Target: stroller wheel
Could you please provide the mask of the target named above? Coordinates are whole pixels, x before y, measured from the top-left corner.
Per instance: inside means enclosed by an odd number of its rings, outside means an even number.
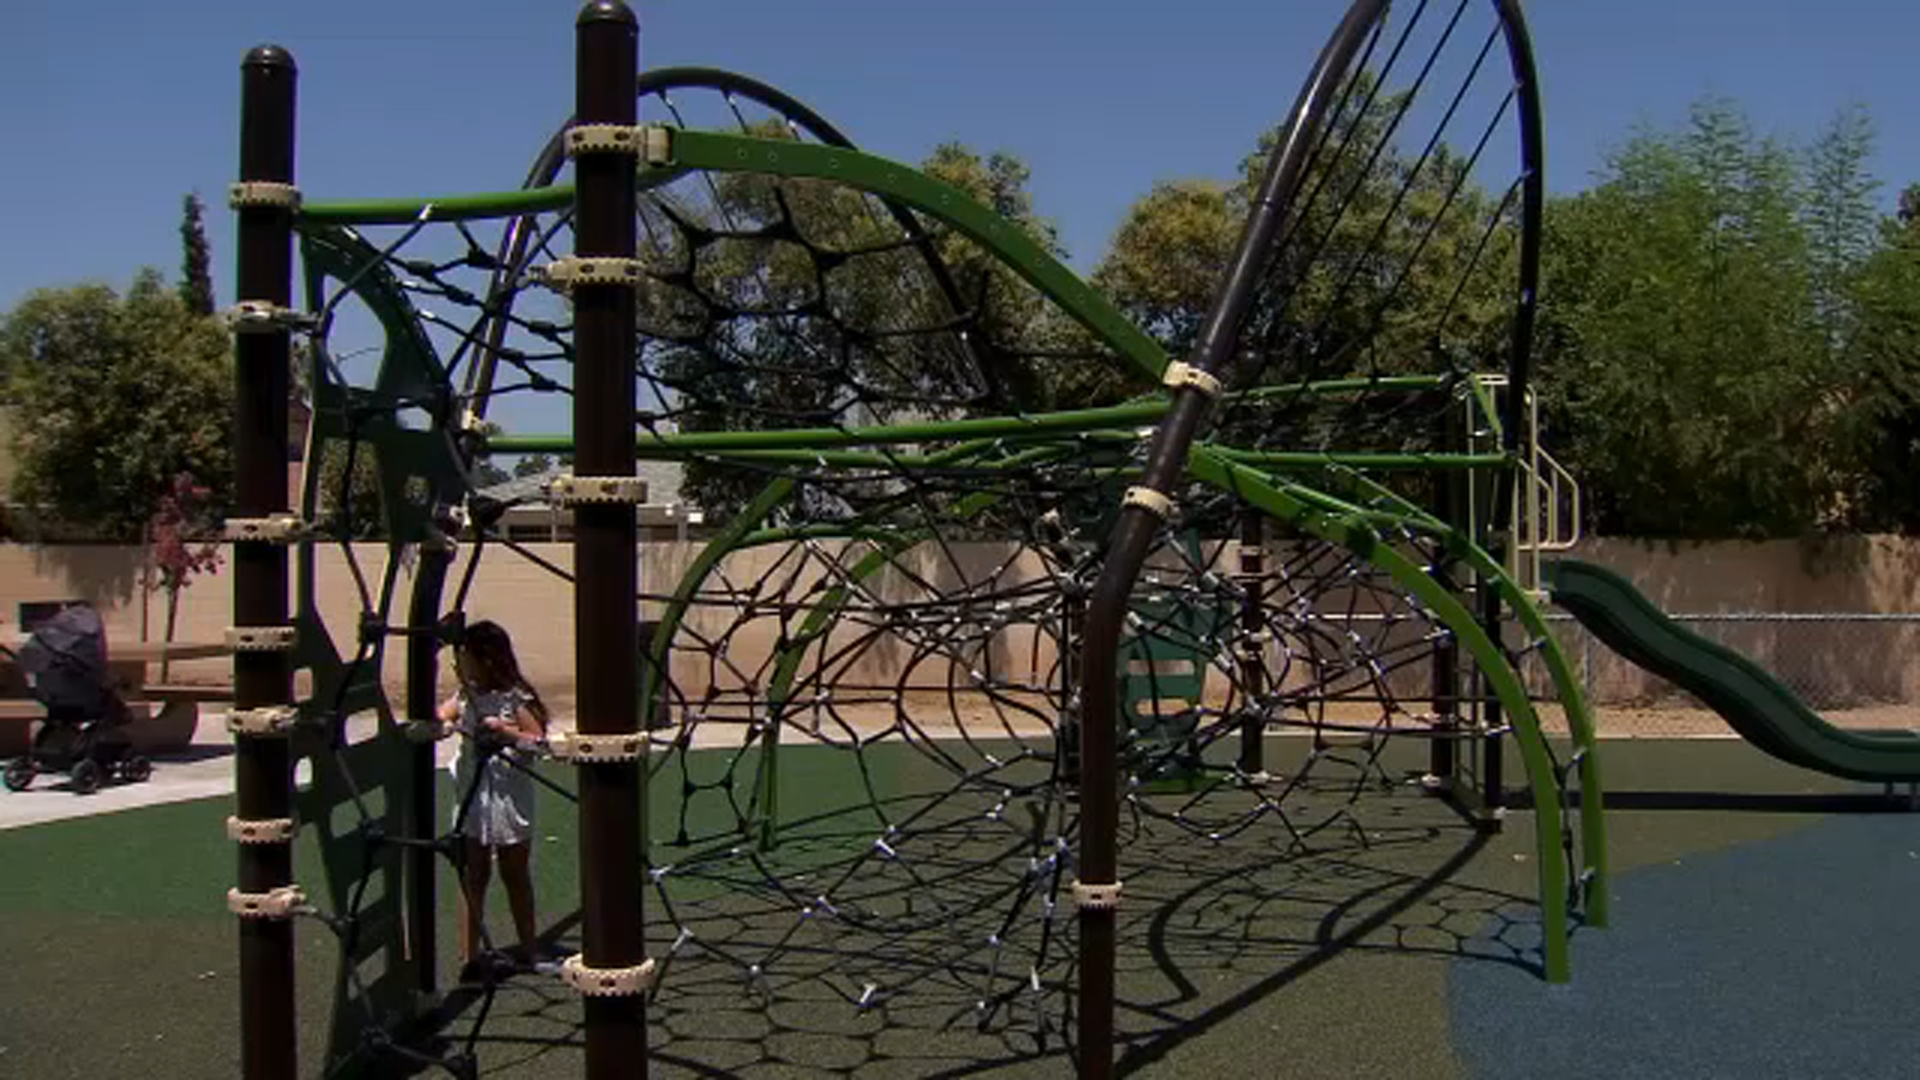
[[[7,789],[13,791],[24,791],[31,785],[35,777],[36,768],[28,758],[16,758],[7,763],[4,773],[4,784]]]
[[[150,778],[152,771],[152,766],[150,761],[142,756],[134,755],[123,760],[119,765],[120,779],[124,782],[135,783],[144,781]]]
[[[95,762],[88,758],[75,764],[69,774],[72,787],[78,794],[92,794],[99,789],[104,780],[103,769]]]

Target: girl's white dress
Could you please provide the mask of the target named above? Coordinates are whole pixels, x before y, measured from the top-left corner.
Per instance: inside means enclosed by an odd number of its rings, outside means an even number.
[[[482,751],[473,738],[486,730],[484,720],[491,717],[514,724],[518,709],[530,699],[518,688],[494,691],[476,691],[463,688],[457,695],[459,741],[450,764],[455,779],[452,830],[491,848],[530,842],[534,822],[535,782],[528,771],[535,763],[527,752],[510,746],[485,757],[476,786],[475,773]]]

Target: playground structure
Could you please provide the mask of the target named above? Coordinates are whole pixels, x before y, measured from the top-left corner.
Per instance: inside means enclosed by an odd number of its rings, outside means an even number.
[[[489,532],[504,507],[472,497],[474,467],[488,454],[572,452],[552,495],[574,513],[578,724],[548,740],[580,809],[581,948],[562,977],[583,999],[586,1076],[644,1072],[650,1010],[707,994],[865,1011],[965,1000],[977,1031],[1019,1028],[1035,1051],[1067,1042],[1083,1077],[1111,1075],[1127,841],[1154,829],[1200,846],[1263,831],[1283,859],[1358,829],[1353,805],[1411,784],[1496,823],[1512,747],[1537,820],[1541,976],[1565,981],[1571,923],[1605,924],[1605,848],[1592,724],[1539,607],[1539,551],[1558,543],[1562,478],[1536,444],[1527,380],[1543,186],[1538,85],[1518,3],[1461,0],[1390,20],[1386,0],[1356,0],[1281,127],[1226,277],[1183,360],[971,194],[924,172],[868,155],[792,97],[740,75],[697,69],[640,71],[636,19],[615,1],[580,14],[577,105],[518,191],[383,201],[318,201],[294,184],[295,63],[284,49],[256,48],[243,65],[239,263],[234,669],[238,843],[243,1075],[294,1076],[293,934],[299,918],[335,934],[342,950],[326,1070],[476,1069],[472,1039],[450,1050],[419,1037],[494,986],[444,988],[435,928],[446,803],[417,720],[434,714],[441,649],[459,638],[476,560],[517,546]],[[678,462],[719,530],[676,581],[636,580],[639,458]],[[345,582],[316,582],[314,547],[352,535],[353,499],[320,484],[328,453],[376,463],[388,561]],[[571,434],[495,434],[488,408],[516,392],[571,396]],[[284,469],[290,363],[306,364],[314,415],[299,506],[288,506]],[[1536,654],[1552,673],[1571,751],[1550,744],[1515,666]],[[327,627],[315,597],[337,587],[359,591],[359,625]],[[1382,751],[1403,739],[1431,743],[1421,776],[1391,776]],[[389,701],[379,675],[393,643],[404,642],[405,700]],[[357,368],[336,346],[356,321],[383,346]],[[295,882],[293,845],[316,843],[327,880]],[[403,560],[416,563],[403,614],[396,585]]]

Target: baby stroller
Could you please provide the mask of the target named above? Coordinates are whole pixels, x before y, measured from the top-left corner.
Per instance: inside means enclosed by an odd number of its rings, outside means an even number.
[[[9,762],[4,771],[4,785],[15,792],[28,788],[39,772],[66,772],[74,791],[87,795],[99,789],[109,778],[124,782],[140,782],[151,776],[151,764],[133,751],[127,730],[132,714],[110,680],[104,623],[95,608],[82,604],[66,608],[40,624],[14,657],[27,677],[33,696],[48,714],[33,739],[28,755]]]

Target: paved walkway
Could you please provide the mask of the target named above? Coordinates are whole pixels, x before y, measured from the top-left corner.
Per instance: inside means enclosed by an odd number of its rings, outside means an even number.
[[[189,751],[155,760],[151,779],[138,783],[105,786],[92,795],[79,795],[69,788],[64,773],[38,776],[28,791],[0,791],[0,830],[169,802],[183,801],[231,794],[234,785],[232,748],[223,730],[217,743],[197,740]],[[201,728],[211,727],[203,713]]]
[[[71,791],[64,773],[42,774],[23,792],[0,790],[0,830],[166,803],[232,795],[234,788],[234,764],[232,738],[221,721],[222,707],[202,707],[193,741],[187,750],[154,757],[152,776],[147,781],[121,785],[109,784],[90,796]],[[450,740],[440,743],[437,756],[444,767],[449,763],[454,745]],[[555,716],[555,729],[571,730],[575,724],[570,714]]]

